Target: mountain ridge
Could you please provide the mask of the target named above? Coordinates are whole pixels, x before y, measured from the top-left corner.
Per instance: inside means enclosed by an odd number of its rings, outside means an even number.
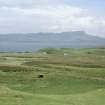
[[[27,33],[21,34],[23,33],[19,34],[18,33],[16,34],[6,34],[4,35],[5,34],[0,35],[0,51],[16,51],[20,50],[18,51],[34,50],[44,48],[105,48],[105,38],[98,37],[93,35],[87,34],[86,32],[82,31],[73,31],[71,32],[52,33],[29,33],[25,34]]]
[[[54,34],[59,35],[63,34],[68,35],[68,34],[71,35],[73,34],[78,35],[84,35],[88,36],[86,35],[93,37],[102,38],[100,39],[105,39],[105,37],[98,36],[91,34],[90,34],[84,31],[66,31],[68,32],[64,31],[66,32],[43,32],[29,33],[6,33],[0,34],[1,35],[56,35]]]

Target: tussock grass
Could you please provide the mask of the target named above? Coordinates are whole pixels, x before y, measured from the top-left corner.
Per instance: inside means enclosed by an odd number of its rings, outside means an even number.
[[[105,49],[72,49],[64,48],[60,49],[48,48],[46,49],[42,49],[36,52],[32,52],[12,53],[7,52],[5,53],[0,53],[0,105],[104,105],[105,103]],[[43,75],[43,78],[39,78],[40,75]]]

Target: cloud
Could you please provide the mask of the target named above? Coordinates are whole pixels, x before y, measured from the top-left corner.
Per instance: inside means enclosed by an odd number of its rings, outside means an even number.
[[[63,1],[66,1],[64,0],[53,0],[55,1],[51,0],[0,0],[0,7],[4,6],[9,7],[16,7],[23,8],[27,8],[40,7],[41,6],[42,7],[43,5],[47,5],[45,6],[52,4],[50,5],[55,4],[57,4]]]
[[[19,2],[14,4],[14,2],[10,5],[9,3],[13,1],[14,0],[7,0],[7,4],[4,4],[6,5],[0,7],[0,33],[8,33],[13,32],[18,33],[25,32],[23,33],[34,32],[59,32],[77,30],[83,30],[89,33],[94,34],[100,36],[104,36],[105,34],[105,28],[104,30],[105,24],[105,17],[99,17],[92,15],[91,14],[87,9],[83,9],[78,7],[74,7],[69,5],[59,5],[41,6],[43,7],[38,6],[30,8],[22,8],[18,6],[10,6],[19,4]],[[28,2],[25,4],[23,5],[25,5],[29,2],[25,1]],[[4,1],[6,0],[2,0],[2,2]],[[48,0],[46,0],[47,3]],[[31,1],[30,4],[31,6]],[[32,1],[34,0],[30,0]],[[8,3],[8,7],[7,5]],[[0,1],[1,3],[1,0]]]

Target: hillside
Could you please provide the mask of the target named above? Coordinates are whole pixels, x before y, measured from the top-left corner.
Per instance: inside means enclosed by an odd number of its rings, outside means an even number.
[[[11,52],[0,53],[0,105],[105,105],[105,49],[70,49],[66,48],[58,49],[54,49],[48,48],[50,49],[42,49],[36,52],[24,52],[26,53],[21,52],[17,53]]]

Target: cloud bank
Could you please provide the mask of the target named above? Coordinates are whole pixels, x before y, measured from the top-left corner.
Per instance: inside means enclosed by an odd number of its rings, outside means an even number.
[[[6,0],[6,3],[5,0],[0,0],[0,33],[24,33],[49,32],[55,32],[74,31],[83,30],[85,31],[92,34],[105,37],[105,17],[100,17],[92,15],[91,12],[86,9],[81,8],[63,4],[59,5],[51,5],[49,6],[39,5],[43,1],[41,0],[38,2],[33,0],[27,1],[22,3],[16,0],[13,2],[15,0]],[[48,2],[48,0],[44,0],[47,2]],[[37,5],[35,5],[36,3]]]

